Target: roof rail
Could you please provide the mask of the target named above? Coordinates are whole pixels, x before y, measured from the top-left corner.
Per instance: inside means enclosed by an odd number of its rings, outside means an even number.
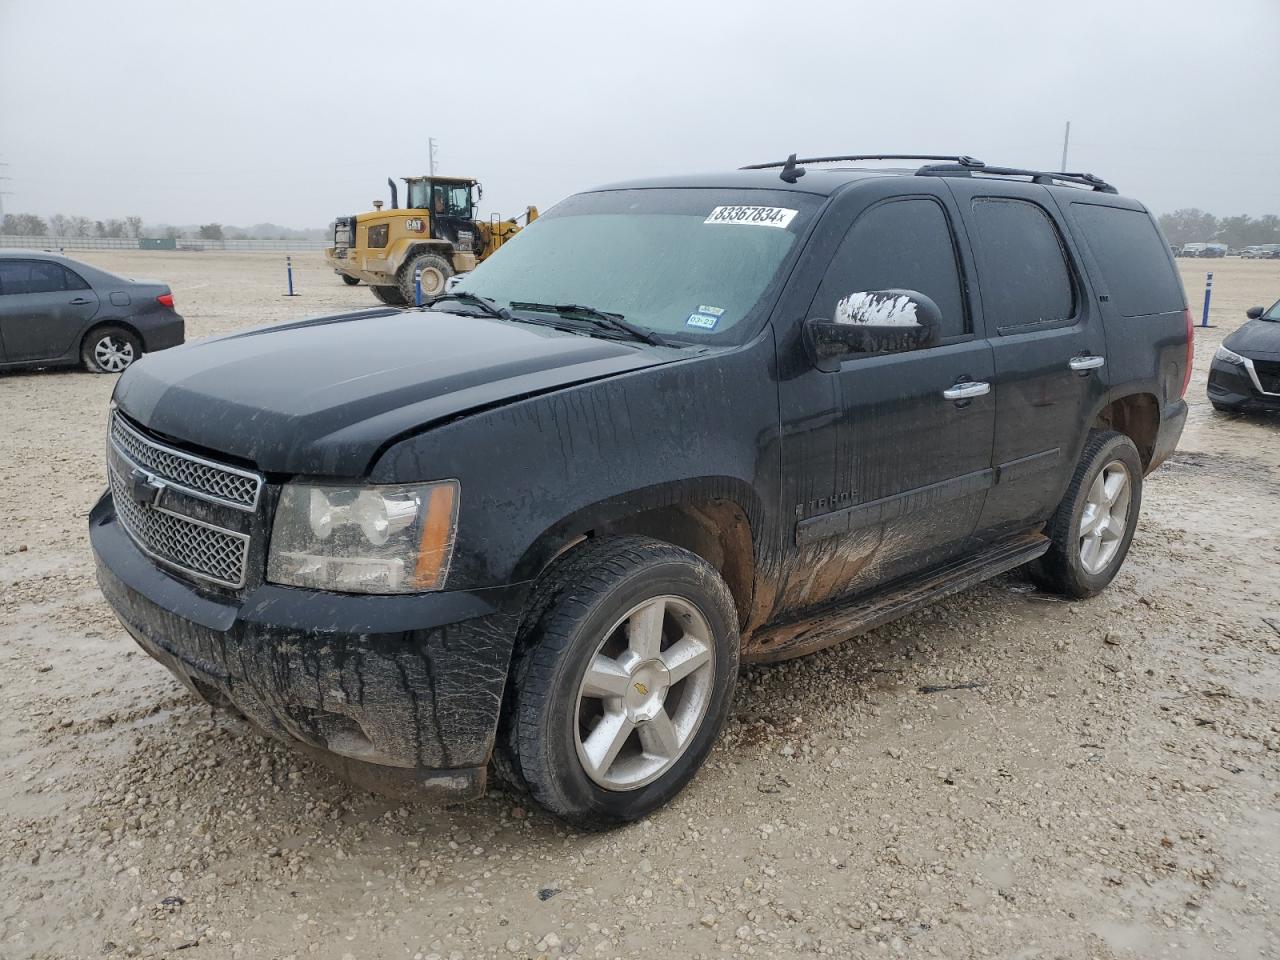
[[[1014,177],[1028,177],[1034,184],[1051,185],[1056,182],[1069,183],[1090,188],[1095,191],[1117,195],[1118,191],[1113,185],[1090,173],[1042,171],[1025,169],[988,166],[980,163],[972,164],[955,163],[945,164],[925,165],[915,172],[919,176],[951,176],[970,177],[976,174],[983,176]]]
[[[984,167],[982,162],[972,157],[960,155],[937,155],[893,154],[836,156],[805,158],[797,159],[793,153],[787,160],[754,164],[741,167],[742,170],[760,170],[807,164],[876,160],[927,160],[948,161],[966,167]]]

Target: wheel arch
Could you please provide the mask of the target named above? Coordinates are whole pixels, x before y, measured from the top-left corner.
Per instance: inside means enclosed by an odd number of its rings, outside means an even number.
[[[82,356],[92,336],[98,331],[107,327],[118,327],[130,333],[138,340],[140,347],[140,353],[146,353],[146,337],[137,327],[126,319],[120,318],[110,318],[106,319],[94,319],[79,339],[77,356]]]
[[[1150,472],[1161,421],[1160,403],[1156,396],[1148,392],[1135,392],[1119,397],[1114,397],[1098,411],[1091,426],[1096,429],[1113,430],[1128,436],[1138,450],[1144,472]]]
[[[740,627],[747,623],[755,593],[757,538],[751,518],[758,516],[758,498],[747,484],[731,478],[704,478],[697,480],[665,484],[604,499],[579,510],[540,533],[520,559],[514,571],[516,580],[535,579],[558,557],[586,540],[614,535],[639,534],[686,549],[710,563],[724,579],[736,604]]]

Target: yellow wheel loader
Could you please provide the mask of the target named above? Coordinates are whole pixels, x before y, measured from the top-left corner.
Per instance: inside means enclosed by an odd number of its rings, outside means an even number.
[[[407,186],[406,207],[399,208],[396,183],[389,178],[391,208],[384,210],[382,201],[374,201],[375,211],[335,219],[333,245],[324,252],[326,260],[348,285],[365,282],[380,301],[393,305],[415,304],[415,275],[419,275],[422,300],[444,293],[448,277],[471,270],[522,229],[517,217],[503,220],[494,215],[487,221],[476,219],[476,209],[483,192],[480,183],[470,178],[424,176],[403,178]],[[529,206],[523,217],[526,225],[538,216],[537,207]]]

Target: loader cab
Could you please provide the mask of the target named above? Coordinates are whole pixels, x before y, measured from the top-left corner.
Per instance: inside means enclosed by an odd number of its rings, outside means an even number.
[[[429,211],[433,216],[459,220],[475,220],[474,212],[480,196],[480,186],[476,181],[468,179],[429,177],[405,178],[408,189],[407,206],[412,209]]]

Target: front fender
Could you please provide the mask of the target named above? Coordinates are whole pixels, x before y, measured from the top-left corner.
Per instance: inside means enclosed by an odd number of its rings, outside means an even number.
[[[378,460],[370,479],[380,484],[456,478],[461,486],[457,542],[447,589],[520,582],[573,536],[632,513],[695,499],[731,499],[745,511],[757,549],[773,556],[780,542],[777,514],[779,460],[777,391],[771,336],[763,336],[743,347],[714,351],[704,348],[677,362],[645,368],[484,409],[431,428],[392,445]]]

